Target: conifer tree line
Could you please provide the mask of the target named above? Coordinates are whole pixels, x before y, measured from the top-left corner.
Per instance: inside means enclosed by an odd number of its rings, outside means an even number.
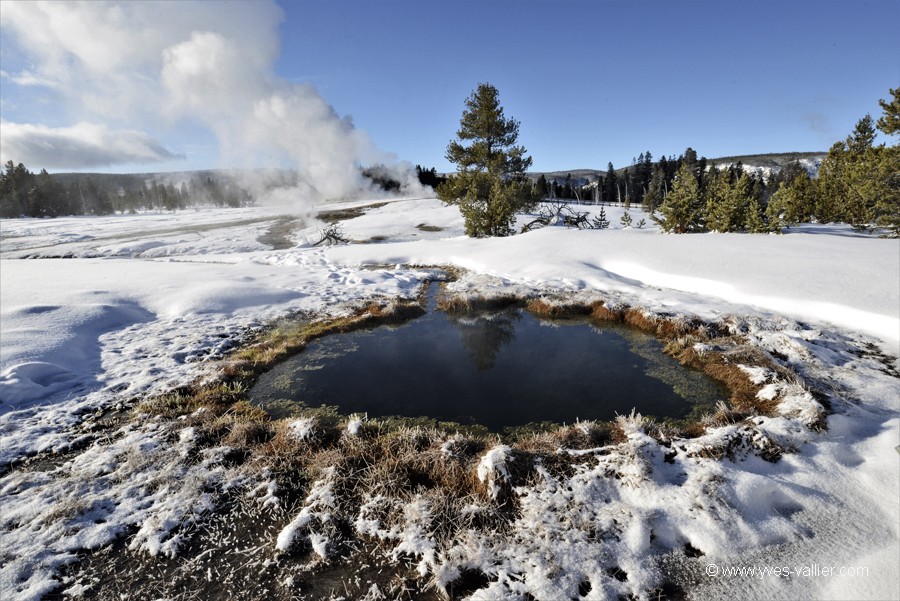
[[[535,184],[543,198],[643,206],[665,231],[679,233],[711,231],[722,232],[772,232],[801,223],[816,222],[822,223],[841,222],[851,224],[858,230],[880,228],[893,236],[900,236],[900,144],[876,144],[876,128],[889,137],[900,135],[900,92],[899,88],[890,90],[891,101],[879,100],[884,113],[876,123],[869,114],[862,118],[847,139],[834,143],[821,165],[817,177],[813,180],[799,161],[792,161],[767,180],[757,172],[747,172],[739,162],[721,170],[689,148],[678,158],[664,156],[654,163],[650,152],[643,153],[627,168],[618,173],[610,162],[605,175],[590,185],[573,185],[569,175],[563,183],[540,176]]]
[[[80,215],[106,215],[118,212],[135,212],[143,210],[164,210],[173,211],[199,205],[212,205],[226,207],[244,206],[252,202],[250,194],[233,182],[221,180],[212,175],[195,174],[190,180],[177,185],[135,176],[106,176],[99,179],[86,175],[52,175],[43,169],[37,174],[31,172],[21,162],[17,165],[9,160],[0,176],[0,217],[50,217]]]

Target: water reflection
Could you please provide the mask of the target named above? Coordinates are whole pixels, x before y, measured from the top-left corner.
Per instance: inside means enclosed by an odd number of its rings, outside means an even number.
[[[467,356],[473,363],[479,372],[489,370],[495,366],[498,354],[503,347],[512,343],[515,339],[516,322],[521,321],[521,313],[517,311],[508,311],[503,313],[483,313],[466,316],[451,316],[448,321],[458,329],[461,342]]]

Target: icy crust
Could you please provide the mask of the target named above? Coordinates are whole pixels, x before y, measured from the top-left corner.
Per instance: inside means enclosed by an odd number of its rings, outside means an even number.
[[[248,476],[226,466],[227,447],[202,448],[197,442],[195,430],[154,420],[143,423],[129,423],[57,467],[46,471],[18,471],[7,475],[0,483],[0,529],[3,533],[0,591],[5,599],[35,599],[58,588],[61,582],[53,576],[65,565],[76,560],[78,552],[98,549],[125,535],[129,537],[128,550],[151,555],[174,556],[205,514],[216,509],[216,499],[224,492],[246,484]]]

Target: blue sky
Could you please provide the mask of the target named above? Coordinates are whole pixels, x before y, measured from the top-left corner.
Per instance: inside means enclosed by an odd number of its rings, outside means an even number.
[[[204,27],[234,38],[235,60],[257,55],[240,68],[259,68],[259,86],[311,83],[339,117],[349,116],[357,129],[367,132],[374,146],[407,161],[450,171],[443,154],[458,125],[465,98],[482,81],[498,87],[506,113],[521,121],[520,141],[534,158],[533,170],[620,167],[647,149],[655,156],[679,154],[689,145],[707,157],[751,153],[823,150],[848,133],[863,114],[879,115],[878,99],[900,84],[900,1],[853,2],[611,1],[357,2],[339,1],[281,2],[279,6],[202,3],[175,28],[155,10],[109,17],[113,10],[91,18],[162,30],[157,53],[122,52],[127,58],[107,69],[142,73],[142,79],[97,79],[98,87],[134,89],[161,78],[157,56]],[[147,84],[146,102],[133,92],[117,98],[116,106],[106,107],[95,87],[78,96],[84,77],[64,91],[37,81],[90,63],[94,75],[103,63],[103,42],[113,54],[129,40],[97,35],[99,48],[92,54],[78,41],[61,43],[57,53],[41,50],[56,31],[28,33],[27,18],[3,15],[1,103],[3,126],[17,141],[28,134],[53,143],[60,127],[69,139],[88,131],[87,122],[107,129],[89,131],[94,144],[120,149],[127,163],[97,153],[97,161],[114,164],[76,166],[71,169],[102,171],[154,171],[234,165],[234,133],[202,111],[209,102],[184,94],[175,100]],[[236,104],[219,110],[222,121],[235,122]],[[266,151],[248,160],[266,163]]]

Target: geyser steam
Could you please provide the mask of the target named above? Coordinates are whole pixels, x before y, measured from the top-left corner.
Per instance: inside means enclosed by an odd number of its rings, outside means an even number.
[[[311,84],[293,84],[278,77],[273,70],[279,47],[278,27],[284,16],[274,1],[225,3],[175,2],[5,3],[0,24],[32,59],[34,67],[29,73],[6,74],[13,82],[32,81],[51,89],[65,100],[67,112],[84,129],[93,124],[107,132],[106,139],[124,134],[159,150],[148,158],[165,161],[173,156],[149,135],[139,139],[135,134],[200,123],[215,133],[223,162],[234,167],[291,169],[297,171],[297,185],[272,196],[293,199],[295,203],[378,194],[360,171],[361,166],[383,164],[408,194],[422,193],[411,167],[378,150],[365,132],[355,129],[349,117],[340,117]],[[41,155],[39,167],[84,165],[85,157],[66,157],[66,148],[85,150],[85,144],[66,144]],[[34,147],[25,135],[3,143],[2,161],[31,162]],[[45,138],[58,131],[71,137],[72,127],[4,122],[4,127],[17,127],[19,132],[40,131]],[[105,152],[105,165],[115,161]],[[252,178],[259,185],[259,174]]]

